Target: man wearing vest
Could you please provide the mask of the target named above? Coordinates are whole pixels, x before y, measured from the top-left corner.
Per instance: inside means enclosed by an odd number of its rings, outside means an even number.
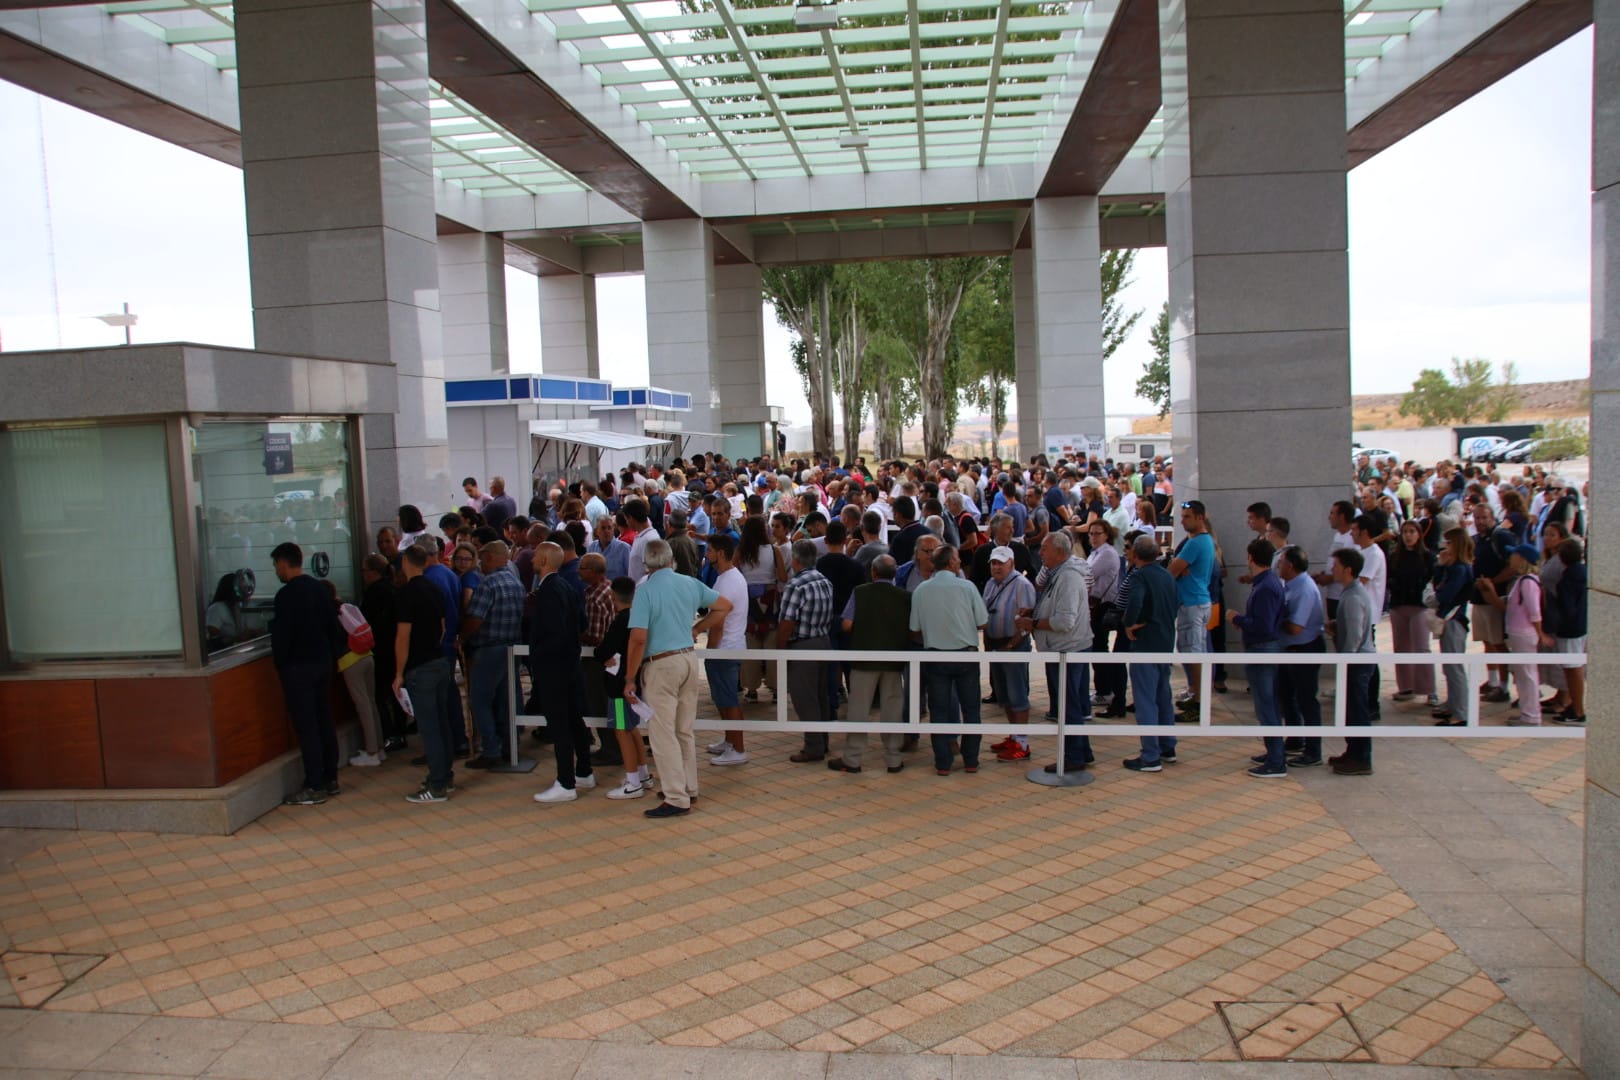
[[[897,564],[891,555],[880,555],[871,562],[873,581],[855,588],[840,617],[851,649],[903,652],[911,648],[909,626],[912,594],[895,586]],[[903,662],[855,661],[851,666],[847,717],[853,722],[867,721],[876,697],[882,723],[904,722]],[[869,736],[864,732],[850,732],[845,738],[843,755],[828,760],[828,767],[834,771],[860,773]],[[881,735],[887,772],[896,774],[903,769],[902,744],[904,736],[896,732]]]

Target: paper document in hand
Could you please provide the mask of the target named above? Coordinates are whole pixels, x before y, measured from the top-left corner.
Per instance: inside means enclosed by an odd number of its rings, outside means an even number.
[[[603,670],[610,675],[616,675],[620,669],[620,658],[619,654],[614,654],[603,664]]]
[[[653,718],[653,710],[643,701],[637,700],[630,703],[632,709],[640,721],[643,726],[648,725]]]
[[[396,689],[396,697],[401,707],[407,716],[414,717],[414,709],[408,691],[403,687]]]

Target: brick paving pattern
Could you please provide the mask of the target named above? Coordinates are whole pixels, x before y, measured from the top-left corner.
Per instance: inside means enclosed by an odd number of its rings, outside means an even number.
[[[989,762],[979,775],[932,776],[923,750],[904,773],[850,776],[785,761],[797,738],[750,737],[748,767],[702,770],[703,798],[692,816],[659,824],[592,791],[571,805],[537,808],[528,796],[549,781],[549,753],[534,777],[463,774],[448,806],[409,807],[400,800],[420,774],[397,759],[377,770],[344,770],[345,794],[321,807],[278,810],[233,837],[66,833],[0,876],[0,910],[10,979],[59,980],[44,1009],[556,1037],[625,1043],[748,1048],[1195,1060],[1333,1053],[1348,1061],[1530,1068],[1569,1067],[1560,1051],[1294,779],[1260,783],[1240,775],[1254,747],[1246,740],[1185,744],[1185,760],[1155,777],[1119,770],[1131,740],[1098,739],[1098,783],[1058,792],[1024,782],[1021,768]],[[66,953],[106,959],[81,972],[82,960],[16,959]]]

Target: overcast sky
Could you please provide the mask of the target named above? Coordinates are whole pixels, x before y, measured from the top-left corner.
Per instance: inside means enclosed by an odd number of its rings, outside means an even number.
[[[1356,393],[1404,391],[1420,367],[1446,365],[1452,355],[1516,362],[1525,380],[1581,378],[1589,373],[1591,38],[1589,29],[1353,171],[1349,179],[1353,383]],[[0,183],[0,345],[9,350],[118,343],[123,334],[92,319],[128,301],[140,317],[136,341],[188,340],[250,347],[252,332],[240,171],[0,81],[0,144],[8,148]],[[647,382],[642,278],[633,275],[599,279],[599,311],[613,314],[600,328],[604,376],[630,386]],[[1125,303],[1146,312],[1138,331],[1112,359],[1105,377],[1110,415],[1148,411],[1133,389],[1148,352],[1146,328],[1166,296],[1165,252],[1142,250]],[[515,369],[538,370],[540,332],[533,279],[509,270],[509,316]],[[787,356],[789,336],[767,315],[768,396],[795,425],[808,423],[808,407]]]

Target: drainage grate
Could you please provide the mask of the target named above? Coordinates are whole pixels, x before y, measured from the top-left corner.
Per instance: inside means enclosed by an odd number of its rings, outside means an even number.
[[[105,954],[85,954],[61,952],[35,952],[20,950],[9,950],[0,955],[0,963],[6,977],[4,985],[0,985],[0,1006],[38,1009],[74,982],[92,970],[106,959]]]
[[[1374,1063],[1376,1058],[1342,1005],[1336,1002],[1264,1001],[1216,1002],[1217,1007],[1241,1060],[1270,1061]]]

